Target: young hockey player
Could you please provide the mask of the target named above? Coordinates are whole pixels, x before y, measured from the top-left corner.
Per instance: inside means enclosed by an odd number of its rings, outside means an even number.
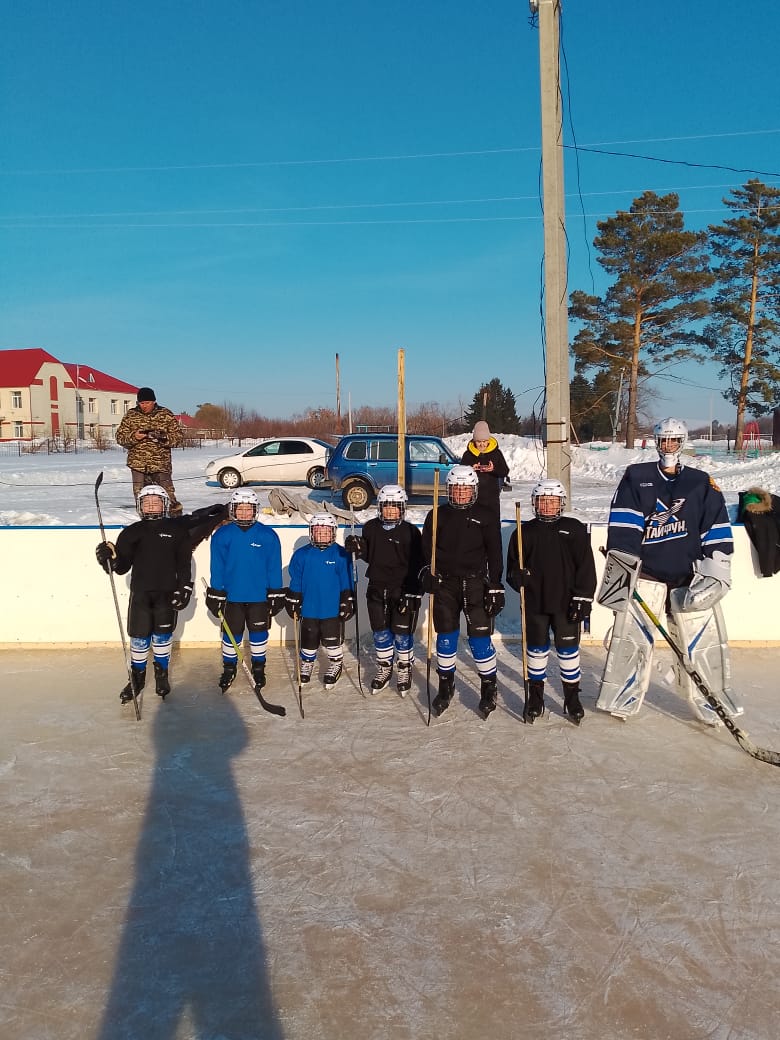
[[[659,461],[628,466],[619,484],[610,509],[607,549],[627,553],[641,562],[637,591],[656,615],[669,614],[669,633],[680,648],[687,651],[693,666],[732,715],[742,714],[742,707],[729,685],[730,672],[726,632],[719,602],[731,585],[732,534],[722,492],[706,472],[683,465],[680,458],[687,439],[687,427],[679,420],[667,417],[653,428]],[[597,708],[625,718],[639,711],[649,683],[655,629],[637,602],[631,598],[615,617]],[[678,692],[688,697],[698,718],[713,725],[719,720],[681,666],[675,665]],[[609,590],[602,584],[597,599],[609,606]]]
[[[461,463],[472,467],[477,474],[479,482],[479,504],[489,507],[500,526],[500,497],[503,484],[509,473],[508,465],[499,447],[496,439],[492,434],[486,421],[479,421],[475,425],[472,437],[463,454]]]
[[[579,698],[581,677],[579,648],[580,624],[589,617],[596,586],[596,571],[588,530],[579,520],[562,516],[566,503],[565,489],[558,480],[546,479],[538,482],[532,492],[533,519],[522,522],[521,529],[524,567],[520,567],[517,531],[511,536],[507,556],[507,583],[517,591],[524,589],[525,617],[524,621],[529,675],[528,696],[523,715],[524,721],[531,723],[544,712],[544,684],[552,634],[558,659],[564,696],[564,711],[577,725],[585,715]]]
[[[422,590],[434,594],[433,622],[437,633],[436,647],[439,682],[438,692],[432,704],[432,712],[438,717],[447,709],[453,697],[461,611],[466,619],[469,646],[481,680],[480,712],[485,720],[496,707],[497,688],[495,651],[491,638],[494,617],[503,609],[505,596],[501,582],[503,565],[500,531],[491,509],[478,503],[478,476],[471,466],[456,465],[449,471],[446,482],[448,502],[438,510],[435,576],[430,570],[433,542],[433,510],[428,514],[424,523],[422,537],[424,567],[421,573]]]
[[[300,618],[300,678],[302,683],[309,683],[313,671],[319,646],[324,646],[328,659],[328,667],[323,679],[325,690],[333,689],[342,674],[344,623],[354,616],[355,606],[350,559],[344,548],[336,543],[337,525],[335,518],[330,513],[316,513],[309,518],[309,543],[295,550],[289,563],[289,586],[286,596],[286,610],[295,622]]]
[[[361,536],[349,535],[345,541],[345,550],[368,562],[366,600],[376,653],[377,671],[372,683],[372,693],[377,694],[387,687],[392,677],[394,654],[397,664],[397,690],[404,697],[411,687],[411,672],[414,659],[414,637],[421,600],[418,577],[422,564],[420,531],[404,519],[408,498],[403,488],[398,485],[385,485],[379,491],[377,497],[378,516],[364,524]]]
[[[229,506],[229,518],[232,522],[221,527],[212,538],[210,549],[211,582],[206,595],[206,607],[217,618],[221,612],[237,644],[241,645],[245,628],[248,630],[252,671],[256,691],[261,691],[266,684],[265,667],[270,619],[285,606],[285,591],[282,580],[281,547],[279,537],[272,528],[257,522],[259,507],[257,495],[252,491],[243,487],[232,494]],[[223,693],[230,687],[236,676],[239,657],[224,627],[221,642],[223,671],[218,684]]]
[[[163,700],[170,691],[168,670],[177,612],[187,607],[192,593],[192,550],[195,542],[208,535],[222,515],[219,507],[200,510],[189,517],[169,518],[169,497],[163,486],[147,485],[138,494],[138,510],[141,520],[120,531],[115,545],[105,540],[96,547],[96,557],[103,569],[121,575],[132,569],[127,626],[130,641],[132,690],[130,682],[121,690],[120,701],[126,703],[139,694],[145,685],[148,649],[152,645],[156,692]]]

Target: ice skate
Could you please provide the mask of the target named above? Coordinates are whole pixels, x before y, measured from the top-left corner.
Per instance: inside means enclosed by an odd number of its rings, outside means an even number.
[[[300,681],[303,686],[310,682],[314,667],[314,661],[302,661],[300,663]]]
[[[481,678],[481,696],[478,710],[485,721],[496,708],[497,694],[497,686],[496,675]]]
[[[528,694],[523,712],[523,720],[525,723],[532,724],[536,718],[541,717],[544,713],[545,708],[543,695],[544,689],[544,685],[543,681],[533,680],[528,683]]]
[[[439,717],[450,705],[454,692],[454,682],[455,674],[453,670],[452,672],[439,672],[439,687],[438,692],[432,703],[431,709],[434,716]]]
[[[568,716],[573,723],[579,725],[585,714],[579,698],[580,689],[578,683],[563,683],[564,697],[564,704],[563,708],[564,714]]]
[[[157,662],[154,662],[155,688],[156,694],[164,700],[169,693],[171,688],[169,682],[168,669]]]
[[[225,662],[223,665],[223,672],[218,683],[223,695],[235,680],[237,671],[237,665]]]
[[[399,662],[397,666],[397,690],[401,697],[405,697],[411,688],[412,672],[412,667],[410,662]]]
[[[340,679],[342,672],[342,663],[340,662],[331,662],[323,678],[324,687],[327,690],[334,688]]]
[[[382,691],[389,685],[392,675],[393,667],[392,662],[387,662],[381,661],[377,663],[377,670],[371,685],[371,690],[372,694],[376,694]]]
[[[252,674],[255,686],[255,691],[260,691],[266,686],[265,662],[252,662]]]
[[[144,688],[146,676],[146,670],[131,668],[132,688],[129,681],[120,692],[120,703],[126,704],[133,700],[133,695],[138,696]]]

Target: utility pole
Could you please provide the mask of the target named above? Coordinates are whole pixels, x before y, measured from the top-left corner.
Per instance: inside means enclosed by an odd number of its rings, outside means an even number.
[[[562,0],[530,0],[531,11],[538,14],[540,73],[543,186],[546,359],[546,412],[547,476],[561,481],[571,502],[570,410],[567,267],[564,197],[563,142],[563,115],[559,52],[559,19]]]

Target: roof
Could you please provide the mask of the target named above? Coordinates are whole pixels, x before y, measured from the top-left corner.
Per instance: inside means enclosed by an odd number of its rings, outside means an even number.
[[[120,393],[136,396],[138,390],[136,386],[118,379],[88,365],[82,364],[64,363],[64,366],[78,390],[87,391],[100,391]]]
[[[8,388],[20,388],[30,386],[37,377],[44,363],[60,363],[57,359],[41,348],[25,348],[0,350],[0,386]]]

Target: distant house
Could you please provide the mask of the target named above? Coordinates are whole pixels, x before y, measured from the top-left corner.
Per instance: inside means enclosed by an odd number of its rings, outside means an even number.
[[[85,365],[63,363],[41,348],[0,350],[0,440],[18,439],[31,440],[40,438],[69,436],[81,439],[99,436],[112,438],[124,413],[135,404],[137,387]]]

